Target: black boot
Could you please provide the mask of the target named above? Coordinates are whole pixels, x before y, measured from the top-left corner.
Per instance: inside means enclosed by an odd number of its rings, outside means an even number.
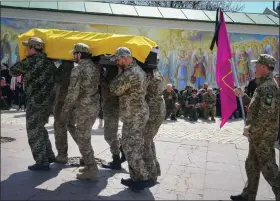
[[[48,159],[49,163],[53,163],[57,160],[56,159],[55,157],[51,157],[49,158]]]
[[[123,184],[125,186],[129,187],[133,185],[134,181],[130,178],[128,179],[121,179],[121,184]]]
[[[174,121],[177,121],[176,117],[174,116],[176,115],[171,115],[171,118],[170,119]]]
[[[122,146],[120,146],[121,158],[120,160],[121,162],[122,163],[126,161],[126,158],[122,148]]]
[[[80,166],[85,166],[85,164],[83,158],[80,158]]]
[[[46,165],[38,164],[36,162],[36,164],[29,166],[28,167],[29,170],[36,171],[46,171],[50,169],[49,166],[50,165]]]
[[[121,184],[123,184],[123,185],[128,187],[135,191],[139,191],[144,189],[147,188],[153,187],[157,182],[154,180],[137,181],[136,182],[134,181],[130,178],[128,179],[121,179]]]
[[[107,168],[117,170],[121,170],[122,166],[121,168],[121,163],[120,156],[118,155],[114,155],[112,156],[113,160],[114,161],[107,163],[109,164],[102,164],[103,169],[104,168]]]
[[[230,198],[232,201],[245,201],[249,200],[245,198],[240,194],[238,195],[231,195]]]

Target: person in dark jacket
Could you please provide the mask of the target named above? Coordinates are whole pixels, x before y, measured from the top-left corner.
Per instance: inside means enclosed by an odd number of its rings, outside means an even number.
[[[14,95],[8,84],[6,84],[6,81],[4,77],[2,77],[1,80],[1,109],[10,109],[12,104],[13,97]]]
[[[249,97],[252,97],[256,88],[257,88],[257,83],[256,85],[255,79],[254,79],[250,81],[248,85],[247,92]]]

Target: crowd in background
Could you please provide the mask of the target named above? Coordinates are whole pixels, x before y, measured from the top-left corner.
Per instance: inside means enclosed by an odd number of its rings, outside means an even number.
[[[215,117],[221,117],[221,110],[220,89],[218,88],[210,89],[206,83],[199,89],[195,89],[194,87],[188,86],[183,90],[180,91],[176,89],[174,85],[168,84],[166,88],[163,93],[166,105],[166,115],[165,119],[170,118],[172,120],[176,121],[178,117],[183,117],[191,121],[196,121],[200,118],[201,119],[208,120],[211,116],[211,121],[215,121]],[[257,86],[255,78],[248,83],[248,84],[245,88],[245,93],[250,97],[252,97]],[[238,97],[236,97],[237,107],[236,111],[233,112],[231,119],[236,119],[243,118],[242,109],[240,101]],[[248,105],[244,105],[244,110],[245,118],[248,110]],[[279,85],[280,79],[278,74],[274,76]]]
[[[16,105],[18,106],[17,110],[21,109],[25,110],[25,95],[23,83],[23,76],[13,77],[10,75],[8,66],[6,63],[2,63],[1,66],[1,92],[0,90],[1,96],[1,110],[8,110],[13,107],[12,106],[12,105]]]
[[[166,115],[165,119],[169,118],[169,116],[171,120],[177,120],[178,117],[184,117],[192,121],[197,121],[199,118],[208,120],[210,115],[212,121],[215,121],[215,117],[221,117],[221,113],[220,88],[209,88],[207,84],[204,84],[200,89],[196,89],[190,86],[186,86],[185,90],[177,90],[174,85],[168,84],[163,94],[165,99],[166,107]],[[17,105],[17,110],[21,109],[25,110],[25,95],[22,76],[16,77],[11,77],[9,71],[8,65],[2,62],[1,67],[1,110],[9,110],[13,105]],[[245,93],[251,98],[257,86],[253,78],[245,88]],[[232,114],[231,119],[235,119],[242,118],[242,111],[240,101],[237,97],[237,107],[236,111]],[[100,121],[98,126],[101,128],[103,127],[102,116],[102,111],[101,109],[99,116]],[[245,115],[246,115],[249,106],[245,105],[244,107]],[[276,80],[279,84],[279,76],[278,74],[274,76]]]

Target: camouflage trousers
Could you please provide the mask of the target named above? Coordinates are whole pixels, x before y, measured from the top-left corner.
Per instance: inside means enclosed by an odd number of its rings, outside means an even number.
[[[209,117],[209,113],[211,116],[211,118],[215,118],[216,114],[216,107],[211,108],[207,108],[207,106],[204,110],[204,118],[208,119]]]
[[[157,133],[162,123],[163,123],[166,111],[165,106],[163,100],[162,104],[157,104],[156,107],[158,107],[154,112],[153,109],[150,109],[149,118],[147,123],[143,131],[144,143],[144,153],[143,157],[147,168],[149,171],[149,179],[153,179],[156,180],[158,176],[162,175],[161,174],[160,164],[159,163],[156,156],[156,151],[155,144],[153,140]]]
[[[145,114],[138,115],[134,115],[138,118],[124,118],[123,121],[122,135],[121,142],[124,154],[125,154],[128,163],[130,176],[132,180],[136,181],[143,180],[148,180],[149,175],[149,171],[148,171],[143,158],[144,150],[144,139],[142,134],[148,120],[148,115],[147,113]]]
[[[67,131],[67,124],[60,121],[60,117],[61,113],[64,103],[65,98],[67,94],[67,91],[57,91],[56,98],[56,100],[54,108],[54,130],[55,142],[56,148],[58,152],[58,155],[62,157],[67,157],[68,155],[68,150]],[[71,131],[70,134],[72,135]],[[74,140],[76,139],[74,138],[73,138]]]
[[[72,115],[70,116],[69,114],[69,121],[67,127],[74,140],[75,140],[77,144],[83,159],[85,163],[85,165],[92,165],[97,170],[98,168],[96,162],[95,163],[94,152],[91,143],[91,135],[92,127],[98,115],[100,109],[100,105],[98,101],[96,104],[89,107],[80,108],[74,110]]]
[[[189,114],[188,114],[190,118],[196,121],[198,118],[198,113],[197,115],[198,109],[194,107],[190,107],[189,110]]]
[[[108,98],[104,98],[103,103],[103,107],[104,127],[104,135],[105,141],[109,144],[111,153],[114,155],[118,155],[120,152],[120,143],[118,133],[119,112],[119,106],[118,97],[110,97]]]
[[[171,107],[166,107],[166,112],[165,119],[166,119],[171,115],[172,116],[176,116],[177,111],[176,107],[173,107],[169,108]]]
[[[249,151],[248,156],[245,163],[245,167],[248,180],[247,181],[242,193],[243,196],[249,200],[256,200],[257,192],[259,184],[260,174],[261,172],[268,183],[269,183],[276,197],[276,201],[280,200],[280,175],[277,164],[276,164],[274,144],[274,139],[269,142],[266,140],[262,140],[257,142],[253,142],[249,144]]]
[[[39,164],[43,164],[45,165],[49,164],[49,158],[54,158],[54,152],[53,152],[51,143],[49,139],[48,131],[46,130],[45,125],[48,121],[51,111],[52,107],[51,103],[50,106],[45,106],[37,105],[39,106],[31,105],[27,104],[26,113],[26,126],[28,138],[28,140],[34,160]]]

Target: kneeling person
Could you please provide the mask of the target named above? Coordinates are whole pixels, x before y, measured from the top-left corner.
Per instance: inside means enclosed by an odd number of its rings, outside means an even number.
[[[198,111],[197,107],[198,109],[199,100],[197,96],[197,91],[195,90],[193,90],[191,95],[187,100],[186,105],[189,111],[189,117],[191,121],[197,121],[198,119]]]

